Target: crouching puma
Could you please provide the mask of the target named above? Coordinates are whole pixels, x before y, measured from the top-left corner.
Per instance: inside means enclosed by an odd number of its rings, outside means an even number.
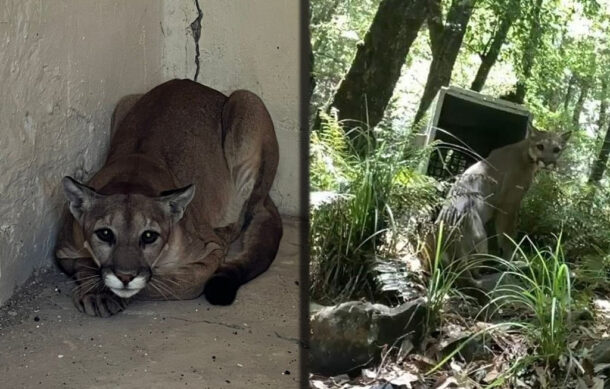
[[[497,235],[498,245],[502,256],[508,259],[514,250],[508,237],[514,237],[519,209],[523,198],[530,187],[537,171],[541,169],[554,167],[570,136],[570,132],[563,133],[543,132],[530,125],[527,138],[522,141],[493,150],[487,158],[472,165],[459,177],[452,187],[435,223],[437,226],[442,222],[446,229],[443,235],[447,237],[445,254],[449,257],[443,260],[463,258],[475,253],[488,254],[487,235],[485,226],[490,220],[494,222]],[[428,234],[425,254],[429,260],[436,247],[435,234]]]
[[[211,303],[225,305],[232,303],[240,286],[264,272],[275,259],[282,233],[281,218],[269,194],[278,165],[278,145],[270,116],[262,101],[250,91],[236,91],[228,97],[210,88],[188,80],[173,80],[160,85],[145,94],[125,96],[115,108],[111,125],[111,144],[105,164],[86,185],[66,176],[62,183],[69,203],[56,248],[56,259],[63,270],[75,278],[74,303],[79,310],[89,315],[106,317],[122,311],[132,297],[147,299],[192,299],[204,294]],[[230,244],[241,238],[241,251],[233,256],[227,256]]]

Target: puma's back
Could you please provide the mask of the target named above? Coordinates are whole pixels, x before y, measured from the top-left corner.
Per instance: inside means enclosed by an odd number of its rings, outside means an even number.
[[[114,175],[114,165],[132,183],[145,180],[147,185],[158,183],[154,189],[159,193],[167,188],[167,182],[177,182],[178,187],[194,183],[198,188],[192,204],[197,211],[197,217],[214,224],[221,218],[221,213],[229,199],[228,193],[231,189],[229,173],[222,148],[218,146],[223,144],[222,109],[228,98],[222,94],[206,86],[187,80],[172,80],[155,88],[140,98],[123,119],[113,134],[106,164],[110,172],[96,176],[92,182],[97,187],[103,187]],[[146,156],[159,165],[159,171],[149,171],[152,167],[130,161],[129,155]],[[151,182],[150,177],[143,175],[143,171],[149,172],[151,176],[160,175],[158,179]],[[172,177],[163,177],[164,172],[170,172]]]

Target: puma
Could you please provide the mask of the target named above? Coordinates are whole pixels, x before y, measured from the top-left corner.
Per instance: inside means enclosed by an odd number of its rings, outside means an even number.
[[[488,240],[485,225],[490,222],[494,222],[500,254],[508,260],[514,249],[510,240],[515,234],[517,218],[522,200],[530,187],[537,171],[543,168],[553,168],[565,147],[571,132],[561,133],[543,132],[530,125],[527,137],[522,141],[493,150],[487,158],[472,165],[461,175],[453,185],[435,223],[438,227],[442,222],[445,228],[446,246],[445,254],[450,257],[443,260],[452,260],[474,254],[488,254]],[[433,253],[436,248],[436,233],[427,235],[426,254]]]
[[[61,268],[76,279],[73,299],[77,309],[89,315],[107,317],[122,311],[132,298],[152,300],[192,299],[204,294],[211,304],[227,305],[232,303],[240,286],[266,271],[276,255],[282,234],[282,223],[277,209],[269,195],[278,164],[279,151],[272,121],[262,101],[252,93],[241,89],[228,97],[215,90],[189,80],[173,80],[160,85],[143,95],[130,95],[120,100],[114,111],[111,126],[111,143],[105,164],[86,185],[66,176],[62,181],[68,204],[56,249],[56,258]],[[242,249],[236,255],[228,256],[230,244],[241,239]]]

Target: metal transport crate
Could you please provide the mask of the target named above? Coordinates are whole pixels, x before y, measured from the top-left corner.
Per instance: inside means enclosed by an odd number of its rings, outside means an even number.
[[[526,135],[529,121],[531,116],[530,112],[521,105],[460,88],[451,86],[442,88],[437,97],[433,107],[432,114],[424,135],[426,144],[436,141],[441,141],[432,152],[424,170],[427,174],[441,180],[445,180],[460,174],[472,164],[481,159],[487,157],[492,150],[524,139]]]

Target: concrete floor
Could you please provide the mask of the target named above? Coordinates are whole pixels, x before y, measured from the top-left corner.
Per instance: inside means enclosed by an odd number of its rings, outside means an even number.
[[[297,388],[299,376],[298,347],[299,247],[298,221],[285,218],[285,230],[278,257],[267,272],[240,289],[236,302],[230,307],[211,306],[204,298],[188,301],[154,302],[134,302],[123,312],[108,319],[92,318],[78,312],[73,306],[69,295],[72,287],[67,277],[52,268],[34,278],[0,310],[0,388],[179,388],[184,387],[207,388]]]

